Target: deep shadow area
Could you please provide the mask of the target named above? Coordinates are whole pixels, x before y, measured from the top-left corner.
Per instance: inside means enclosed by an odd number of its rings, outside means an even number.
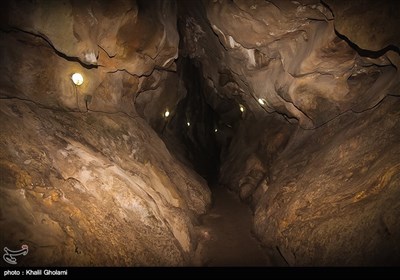
[[[183,98],[179,102],[170,121],[166,123],[161,136],[170,151],[185,164],[190,166],[200,175],[207,180],[210,187],[218,184],[220,165],[227,151],[237,127],[237,123],[242,116],[239,110],[239,103],[233,98],[226,98],[216,94],[215,89],[208,84],[206,80],[207,75],[204,71],[204,65],[197,57],[190,55],[190,51],[197,48],[188,40],[188,36],[201,37],[207,22],[202,22],[200,28],[193,20],[193,16],[204,19],[205,12],[203,4],[199,1],[177,1],[178,10],[177,27],[179,35],[179,57],[176,61],[176,70],[179,77],[179,84],[177,90]],[[232,80],[228,74],[223,76],[221,83],[227,83]],[[209,27],[209,32],[213,31]]]
[[[216,133],[215,129],[218,122],[218,115],[205,100],[204,90],[206,90],[203,84],[202,72],[198,65],[195,65],[191,59],[182,56],[178,61],[178,72],[184,84],[186,91],[186,97],[181,100],[177,106],[176,112],[172,120],[168,124],[168,131],[175,133],[175,139],[182,143],[185,149],[184,157],[191,163],[196,172],[208,181],[210,185],[217,182],[218,178],[220,159],[220,152],[221,148],[216,140]]]

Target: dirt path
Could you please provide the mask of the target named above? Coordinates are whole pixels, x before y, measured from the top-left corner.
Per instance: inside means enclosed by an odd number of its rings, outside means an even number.
[[[204,228],[204,239],[199,246],[198,253],[200,259],[199,264],[206,266],[264,266],[283,265],[278,263],[274,257],[268,256],[267,251],[260,246],[260,244],[250,233],[252,225],[252,215],[250,210],[247,205],[243,204],[235,195],[224,188],[220,187],[212,188],[213,196],[213,207],[208,214],[202,217],[202,225]]]

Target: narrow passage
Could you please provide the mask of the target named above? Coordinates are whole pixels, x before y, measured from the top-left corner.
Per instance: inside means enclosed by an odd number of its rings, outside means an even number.
[[[213,206],[207,215],[203,216],[201,221],[204,228],[204,239],[199,245],[197,254],[203,266],[267,266],[284,265],[275,260],[275,257],[270,256],[265,248],[262,248],[260,243],[251,235],[252,221],[252,213],[248,206],[241,202],[235,194],[222,187],[219,186],[212,189],[213,194]]]

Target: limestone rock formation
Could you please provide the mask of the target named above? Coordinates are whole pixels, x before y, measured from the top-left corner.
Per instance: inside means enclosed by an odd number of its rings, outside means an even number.
[[[136,96],[155,87],[148,80],[157,75],[167,80],[169,71],[173,69],[178,47],[178,36],[176,28],[176,4],[171,1],[154,1],[150,4],[145,1],[122,1],[116,4],[106,1],[83,2],[69,1],[8,1],[2,18],[1,56],[1,158],[1,247],[18,248],[23,244],[29,245],[29,254],[19,265],[129,266],[180,265],[189,264],[197,242],[196,217],[205,212],[210,202],[210,192],[202,178],[173,158],[155,132],[137,115],[134,104]],[[76,72],[81,73],[85,81],[78,87],[71,82],[71,75]]]
[[[210,187],[217,183],[232,190],[252,209],[254,217],[253,233],[265,247],[279,255],[287,265],[399,265],[400,255],[400,111],[400,62],[399,3],[395,1],[271,0],[127,1],[33,1],[5,1],[0,18],[0,175],[0,247],[19,248],[23,244],[29,245],[29,253],[19,265],[164,266],[193,265],[202,238],[211,239],[210,231],[202,230],[199,217],[207,212],[211,204]],[[83,84],[75,85],[71,79],[73,73],[83,74]]]
[[[190,56],[202,61],[203,73],[211,88],[219,94],[243,103],[255,114],[266,112],[277,112],[285,116],[291,121],[297,120],[300,126],[308,129],[318,127],[346,111],[353,109],[361,111],[374,106],[399,86],[399,75],[397,70],[398,48],[396,53],[392,51],[373,57],[358,52],[336,33],[335,25],[336,21],[329,6],[318,1],[306,1],[302,3],[295,1],[237,1],[228,2],[222,1],[208,1],[204,8],[207,18],[192,11],[203,7],[192,8],[187,4],[186,30],[188,35],[184,39]],[[398,38],[400,34],[394,33],[391,38]],[[216,36],[203,36],[214,32]],[[373,30],[370,34],[379,33],[379,30]],[[346,19],[355,20],[349,15]]]
[[[308,265],[398,265],[400,226],[399,216],[400,150],[398,143],[400,119],[398,98],[388,97],[377,108],[361,113],[348,112],[331,122],[315,130],[304,130],[282,124],[284,120],[270,116],[253,125],[262,131],[257,139],[248,136],[243,139],[232,142],[231,151],[238,151],[243,145],[242,141],[255,144],[240,152],[231,153],[221,171],[223,182],[240,193],[241,197],[249,203],[254,211],[254,230],[266,246],[278,250],[289,264],[295,266]],[[243,123],[242,130],[254,129]]]
[[[399,95],[399,68],[398,32],[399,18],[392,13],[398,10],[398,3],[375,4],[368,6],[369,1],[346,1],[339,5],[338,1],[237,1],[208,1],[194,9],[189,5],[185,6],[186,22],[184,37],[187,55],[201,63],[203,75],[209,90],[209,104],[219,104],[218,98],[233,100],[232,108],[237,114],[220,112],[225,118],[225,123],[234,123],[230,144],[221,159],[220,182],[238,193],[254,210],[254,231],[264,245],[276,250],[289,265],[398,265],[400,257],[400,212],[399,197],[400,151],[398,141],[400,128],[399,99],[388,95]],[[239,113],[240,106],[244,106],[247,111]],[[212,30],[215,36],[204,36]],[[204,13],[194,12],[202,8]]]
[[[336,1],[326,0],[326,4],[335,16],[335,28],[339,34],[346,36],[351,42],[355,44],[361,49],[377,52],[385,49],[390,46],[399,48],[400,44],[400,30],[397,28],[398,20],[397,14],[400,9],[400,3],[397,1],[386,1],[382,5],[375,1],[368,0],[362,1],[356,0],[351,3],[346,1]]]
[[[2,77],[3,95],[9,96],[11,90],[20,98],[39,100],[51,106],[72,109],[85,108],[85,102],[91,110],[113,111],[124,110],[128,112],[132,110],[133,95],[138,92],[138,88],[144,78],[152,74],[155,68],[168,70],[174,68],[174,60],[177,56],[179,38],[175,27],[176,17],[176,5],[171,1],[154,1],[150,4],[145,1],[121,1],[116,6],[107,1],[56,1],[52,2],[40,1],[33,3],[29,1],[8,1],[2,23],[3,32],[1,60],[3,61],[2,72],[8,75]],[[86,81],[79,89],[79,96],[83,96],[76,102],[70,78],[74,72],[80,72]],[[85,97],[89,97],[90,102],[84,101]],[[12,88],[6,92],[5,87]],[[22,76],[28,76],[21,81]]]
[[[221,159],[220,182],[238,193],[254,210],[254,231],[265,245],[277,250],[289,265],[383,265],[398,264],[400,235],[399,180],[400,169],[398,137],[399,128],[398,100],[387,95],[399,95],[399,70],[398,31],[399,19],[392,14],[399,5],[393,1],[383,5],[369,1],[326,1],[208,1],[194,8],[189,4],[184,7],[183,32],[187,55],[201,64],[203,76],[209,88],[209,101],[224,119],[223,124],[233,124],[230,136],[224,130],[219,133],[231,138]],[[231,111],[219,111],[220,98],[232,100]],[[242,105],[246,112],[238,112]],[[213,32],[214,36],[204,35]]]
[[[121,113],[111,114],[94,112],[84,113],[55,111],[47,108],[40,108],[34,102],[7,100],[2,100],[1,105],[2,131],[1,136],[1,166],[2,182],[1,186],[2,232],[1,246],[17,247],[20,242],[29,245],[29,254],[24,260],[23,265],[107,265],[122,266],[159,265],[181,265],[189,262],[189,258],[195,244],[194,217],[205,212],[210,200],[210,194],[203,180],[172,158],[161,141],[142,119],[137,117],[133,118]]]

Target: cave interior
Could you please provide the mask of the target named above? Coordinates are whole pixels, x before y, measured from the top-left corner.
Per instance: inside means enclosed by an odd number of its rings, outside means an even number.
[[[5,256],[2,265],[39,266],[386,266],[398,266],[400,258],[400,26],[398,1],[272,0],[218,0],[18,1],[5,1],[0,18],[0,85],[0,175],[0,218],[1,232],[0,247],[15,250],[29,248],[29,254],[17,257],[18,265]]]

